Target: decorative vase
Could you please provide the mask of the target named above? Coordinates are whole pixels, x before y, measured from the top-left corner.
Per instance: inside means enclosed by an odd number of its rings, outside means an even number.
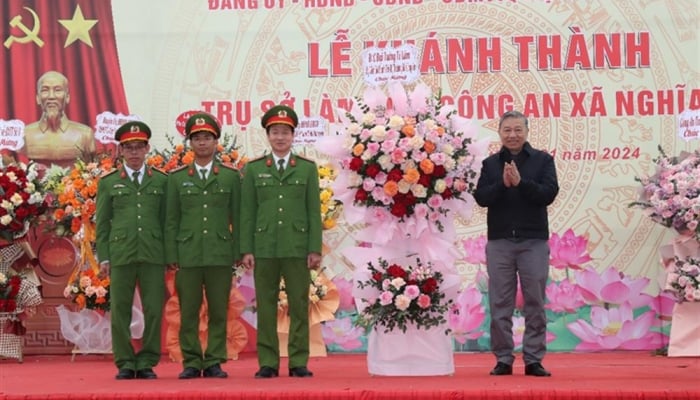
[[[367,354],[368,370],[371,375],[390,376],[429,376],[450,375],[454,374],[454,357],[452,339],[450,335],[445,334],[446,326],[440,326],[427,329],[418,329],[413,325],[409,325],[405,333],[400,330],[385,332],[383,327],[379,326],[369,332]]]

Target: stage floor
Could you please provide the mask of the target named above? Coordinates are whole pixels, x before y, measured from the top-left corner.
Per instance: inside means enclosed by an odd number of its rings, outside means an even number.
[[[177,379],[181,366],[164,358],[156,368],[159,379],[152,381],[139,380],[115,381],[116,370],[109,355],[77,355],[72,363],[70,356],[26,356],[23,363],[10,359],[0,360],[0,399],[233,399],[354,399],[361,400],[384,399],[644,399],[700,399],[700,358],[672,358],[653,355],[647,352],[586,353],[549,353],[543,363],[553,374],[552,378],[524,377],[521,360],[516,360],[513,376],[493,377],[488,374],[494,363],[492,355],[484,353],[455,354],[455,375],[438,377],[390,377],[370,376],[367,372],[365,354],[332,354],[324,358],[312,358],[308,366],[316,375],[312,378],[289,378],[283,361],[281,377],[267,380],[253,379],[258,364],[254,353],[245,353],[237,360],[222,365],[229,374],[229,379],[201,379],[182,381]]]

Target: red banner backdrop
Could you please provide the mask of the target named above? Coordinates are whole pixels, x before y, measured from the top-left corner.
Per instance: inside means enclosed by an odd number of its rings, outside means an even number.
[[[112,15],[111,0],[27,0],[25,1],[0,1],[0,15],[7,16],[2,20],[9,21],[0,27],[0,37],[4,41],[0,51],[0,66],[5,77],[11,77],[0,89],[0,119],[18,119],[28,124],[39,119],[41,115],[36,99],[37,79],[44,73],[51,70],[57,71],[68,77],[71,100],[66,111],[69,118],[94,127],[96,115],[105,111],[128,114],[128,110],[118,58]]]

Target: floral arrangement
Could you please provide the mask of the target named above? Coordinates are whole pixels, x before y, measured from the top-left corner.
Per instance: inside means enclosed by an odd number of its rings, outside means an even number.
[[[61,236],[73,237],[83,230],[83,234],[87,235],[90,242],[94,242],[94,228],[85,231],[84,227],[93,228],[95,219],[97,187],[99,179],[104,173],[112,170],[115,166],[113,159],[107,156],[98,157],[99,161],[89,163],[79,160],[69,169],[55,167],[48,170],[43,180],[43,185],[52,193],[50,207],[51,208],[49,229],[53,230],[56,235]]]
[[[38,175],[36,164],[32,163],[26,164],[20,163],[10,165],[0,170],[0,236],[9,241],[19,238],[25,235],[33,221],[46,211],[47,204]]]
[[[405,332],[409,324],[413,324],[419,329],[439,326],[447,322],[445,315],[453,303],[453,299],[446,299],[445,294],[440,291],[440,286],[443,281],[442,273],[432,268],[431,263],[423,264],[420,259],[416,259],[416,265],[403,266],[398,264],[390,264],[385,259],[379,258],[376,267],[372,262],[368,263],[368,267],[371,278],[366,281],[358,281],[357,285],[361,288],[370,287],[377,289],[380,293],[377,298],[364,307],[359,323],[366,327],[383,326],[386,333],[397,328]]]
[[[64,288],[64,297],[70,298],[73,303],[77,304],[79,310],[86,309],[91,309],[103,313],[110,310],[110,278],[101,275],[93,269],[89,268],[81,271],[71,278],[68,285]]]
[[[17,296],[20,290],[21,282],[21,276],[15,275],[9,277],[1,272],[0,273],[0,312],[14,312],[17,308]]]
[[[329,290],[327,283],[327,279],[322,278],[321,271],[314,270],[310,270],[311,281],[309,287],[309,301],[311,305],[318,303],[325,298]],[[285,284],[284,279],[281,279],[280,284],[280,288],[278,300],[278,308],[282,309],[286,309],[288,305],[287,295],[285,291]]]
[[[678,302],[691,301],[700,301],[700,259],[692,257],[680,258],[676,256],[673,268],[667,275],[666,282],[666,290],[672,292],[675,296]]]
[[[319,165],[318,168],[320,194],[322,223],[323,229],[331,229],[335,227],[338,218],[342,209],[342,203],[333,197],[333,192],[332,185],[337,175],[337,171],[329,165]]]
[[[443,204],[452,199],[464,200],[467,193],[471,194],[475,188],[481,146],[473,146],[476,130],[467,120],[458,116],[453,107],[443,106],[439,94],[432,96],[430,88],[420,83],[408,94],[401,85],[389,85],[390,101],[381,89],[368,89],[363,99],[357,99],[360,112],[347,112],[345,155],[341,163],[342,168],[349,171],[348,184],[354,193],[353,204],[368,207],[378,207],[388,210],[394,217],[403,222],[412,217],[427,219],[436,225],[442,232],[444,228],[439,216],[446,216],[450,208]]]
[[[636,179],[642,184],[640,199],[629,205],[643,208],[648,216],[654,221],[664,226],[673,228],[682,233],[693,234],[696,240],[700,240],[700,227],[698,223],[700,216],[700,151],[684,154],[679,157],[668,157],[659,146],[660,156],[655,160],[656,166],[656,172],[654,176]]]
[[[173,137],[166,135],[170,148],[165,150],[155,150],[146,160],[147,165],[160,169],[166,172],[168,172],[181,166],[189,164],[194,161],[194,153],[185,139],[180,143],[176,144]],[[231,139],[230,135],[224,135],[221,142],[217,146],[217,150],[215,154],[215,159],[222,163],[236,168],[240,170],[249,159],[240,156],[235,139]]]

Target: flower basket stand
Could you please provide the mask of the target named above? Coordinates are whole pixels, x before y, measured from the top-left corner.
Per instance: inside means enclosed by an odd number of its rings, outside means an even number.
[[[696,357],[700,356],[700,319],[697,317],[700,316],[700,302],[685,302],[676,304],[673,313],[668,352],[668,357]]]
[[[20,364],[23,362],[23,353],[21,336],[4,332],[6,322],[14,320],[18,318],[16,313],[12,312],[0,312],[0,356],[8,358],[16,358]]]
[[[445,334],[445,327],[437,327],[426,330],[418,329],[411,325],[405,333],[399,330],[384,333],[383,326],[371,330],[368,336],[368,346],[367,353],[368,371],[370,375],[385,376],[442,376],[454,374],[454,360],[453,345],[451,336]]]

